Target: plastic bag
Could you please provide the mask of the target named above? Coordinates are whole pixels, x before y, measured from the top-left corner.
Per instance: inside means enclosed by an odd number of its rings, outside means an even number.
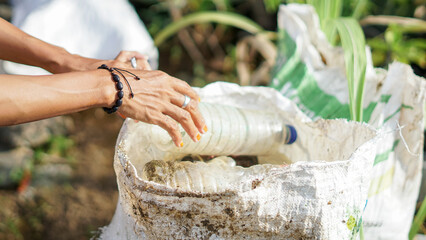
[[[423,110],[426,85],[425,79],[416,76],[408,65],[396,62],[390,65],[388,71],[372,67],[370,50],[366,48],[368,61],[366,72],[366,82],[364,96],[364,121],[377,128],[386,132],[386,142],[379,144],[374,163],[372,180],[368,195],[368,202],[363,216],[365,239],[407,239],[409,229],[411,225],[420,184],[423,158]],[[318,18],[313,7],[306,5],[291,4],[280,6],[278,21],[280,38],[277,63],[271,86],[295,102],[300,109],[312,119],[318,119],[349,118],[347,81],[345,77],[345,71],[343,51],[339,48],[332,48],[321,31]]]
[[[257,110],[265,109],[283,113],[283,121],[292,125],[298,130],[298,138],[294,144],[282,146],[285,153],[294,163],[283,167],[269,156],[264,156],[259,159],[262,164],[243,170],[231,163],[226,168],[230,171],[223,171],[224,164],[209,167],[199,163],[185,163],[190,170],[187,177],[192,181],[201,179],[201,173],[208,171],[210,181],[203,181],[202,187],[194,187],[190,184],[180,187],[181,179],[174,182],[150,181],[144,172],[146,164],[154,160],[172,161],[181,159],[183,154],[160,151],[152,141],[151,134],[152,125],[126,120],[118,137],[114,162],[119,189],[119,200],[114,217],[110,225],[103,229],[101,239],[278,239],[348,239],[356,237],[361,215],[367,197],[370,173],[376,150],[376,144],[381,138],[377,132],[364,124],[342,120],[321,120],[313,122],[308,118],[289,100],[273,89],[261,87],[240,87],[234,84],[224,83],[216,83],[199,90],[200,96],[205,102],[230,105],[236,107]],[[220,184],[221,188],[214,188],[211,179]],[[184,171],[178,172],[185,177]]]

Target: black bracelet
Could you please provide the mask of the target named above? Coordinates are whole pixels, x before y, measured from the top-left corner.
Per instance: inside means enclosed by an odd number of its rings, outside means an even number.
[[[134,74],[126,70],[115,68],[109,68],[107,65],[103,64],[97,68],[99,69],[103,69],[107,70],[111,73],[113,81],[115,82],[117,91],[117,95],[118,99],[115,102],[114,106],[111,108],[103,107],[103,109],[106,113],[111,114],[117,111],[118,109],[122,104],[122,98],[124,97],[123,86],[123,85],[120,80],[120,78],[116,73],[112,72],[115,71],[121,75],[125,80],[130,90],[130,97],[133,98],[134,96],[133,92],[130,85],[128,81],[124,75],[121,71],[123,71],[130,74],[137,80],[141,79],[140,78]]]

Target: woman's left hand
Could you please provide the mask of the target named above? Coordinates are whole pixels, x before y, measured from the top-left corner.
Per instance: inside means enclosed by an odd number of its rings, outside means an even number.
[[[85,71],[94,70],[103,64],[106,64],[107,66],[125,69],[150,70],[152,70],[148,62],[148,57],[138,52],[134,51],[121,51],[114,60],[103,60],[83,57],[78,55],[68,55],[71,57],[65,57],[63,62],[60,64],[50,68],[45,69],[53,73],[62,73],[80,71]],[[136,68],[132,67],[131,60],[134,57],[136,60]]]
[[[94,61],[90,64],[89,65],[89,69],[86,70],[91,70],[95,69],[100,66],[100,65],[105,64],[112,67],[127,69],[147,70],[151,70],[151,68],[148,62],[148,57],[138,52],[134,51],[121,51],[114,60],[102,60],[92,59],[96,61]],[[136,59],[136,68],[132,67],[131,61],[132,57]]]

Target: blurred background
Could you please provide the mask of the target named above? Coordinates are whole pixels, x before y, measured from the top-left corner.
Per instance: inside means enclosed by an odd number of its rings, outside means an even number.
[[[95,235],[99,228],[108,224],[114,213],[118,193],[115,175],[112,165],[115,141],[123,120],[115,116],[108,116],[99,108],[59,118],[50,119],[46,122],[29,124],[0,129],[0,239],[87,239]],[[193,86],[202,87],[211,82],[220,81],[234,82],[244,85],[267,85],[276,54],[274,46],[278,4],[303,1],[256,0],[131,0],[130,2],[153,38],[159,50],[159,69],[188,82]],[[409,64],[417,75],[424,77],[426,72],[426,43],[425,38],[426,0],[345,0],[343,15],[355,17],[361,25],[372,52],[373,66],[384,67],[395,60]],[[237,14],[237,22],[239,16],[246,16],[268,33],[268,42],[265,43],[248,32],[251,22],[240,25],[234,23],[229,25],[207,22],[200,16],[194,17],[193,24],[181,29],[182,17],[202,11],[224,11]],[[12,17],[11,4],[6,0],[0,0],[0,17],[10,21]],[[173,30],[167,32],[162,31],[168,27]],[[426,191],[422,190],[422,197]]]

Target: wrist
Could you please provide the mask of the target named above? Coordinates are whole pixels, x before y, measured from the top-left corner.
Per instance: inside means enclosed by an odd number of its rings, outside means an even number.
[[[58,47],[58,49],[52,57],[48,58],[49,60],[41,67],[50,72],[55,74],[60,73],[65,73],[70,72],[81,71],[94,70],[89,67],[93,64],[93,59],[86,58],[76,54],[72,54],[66,51],[65,49]]]
[[[67,63],[71,57],[72,55],[69,53],[64,49],[63,48],[54,46],[54,51],[52,50],[48,51],[42,59],[44,59],[39,66],[40,67],[54,74],[60,73],[64,73],[69,72],[66,68]]]
[[[124,95],[123,86],[124,86],[121,81],[120,75],[122,76],[129,86],[129,87],[131,98],[133,98],[133,92],[130,86],[128,81],[124,75],[123,72],[130,74],[134,76],[134,78],[139,80],[139,77],[128,71],[116,68],[111,68],[106,65],[107,64],[103,64],[97,69],[103,69],[109,72],[111,75],[112,80],[114,81],[115,87],[117,91],[115,95],[117,99],[115,101],[113,106],[111,107],[103,107],[103,110],[109,114],[113,113],[118,111],[119,107],[123,104],[123,99]]]
[[[111,73],[107,71],[102,69],[97,69],[99,70],[95,70],[98,80],[99,84],[99,88],[101,92],[98,106],[101,107],[105,107],[109,108],[113,106],[116,100],[117,90],[114,82],[112,79]]]

